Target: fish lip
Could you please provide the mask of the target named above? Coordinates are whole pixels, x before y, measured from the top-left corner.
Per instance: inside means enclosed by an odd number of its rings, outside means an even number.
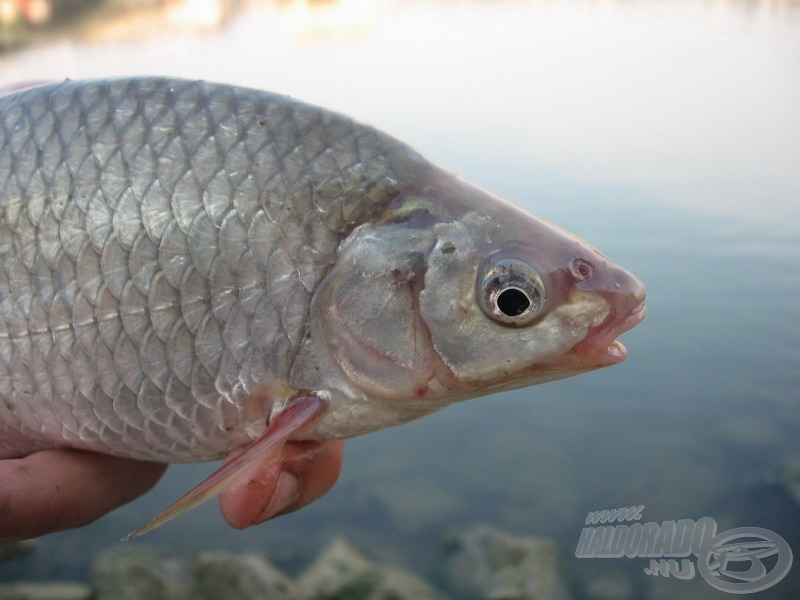
[[[642,303],[637,306],[621,321],[616,321],[613,316],[604,323],[590,331],[584,340],[573,348],[573,352],[580,354],[597,362],[599,367],[608,366],[623,362],[627,356],[627,349],[622,343],[618,341],[617,337],[639,324],[646,317],[646,306]]]

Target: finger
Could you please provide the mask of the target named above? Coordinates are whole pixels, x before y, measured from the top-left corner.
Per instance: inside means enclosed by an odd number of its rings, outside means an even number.
[[[344,449],[344,441],[330,441],[323,444],[303,443],[298,443],[292,454],[285,459],[283,471],[294,475],[301,483],[300,492],[293,502],[289,503],[282,509],[271,514],[267,518],[293,512],[309,504],[326,494],[333,486],[340,475]]]
[[[108,512],[136,498],[151,488],[163,474],[166,465],[121,458],[74,450],[50,450],[36,453],[25,458],[0,461],[0,541],[25,539],[60,530],[83,526],[94,521]]]
[[[240,529],[260,523],[270,518],[299,509],[324,495],[335,483],[340,473],[344,447],[343,441],[331,441],[323,443],[303,442],[288,442],[278,458],[267,462],[254,471],[247,481],[220,494],[220,507],[226,520],[231,526]]]

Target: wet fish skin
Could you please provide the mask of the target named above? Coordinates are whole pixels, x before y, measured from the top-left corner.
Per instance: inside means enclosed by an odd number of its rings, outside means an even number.
[[[580,239],[444,171],[393,138],[343,116],[268,93],[222,85],[169,79],[136,78],[65,82],[36,87],[0,98],[0,457],[19,456],[44,447],[70,446],[137,458],[174,462],[214,459],[261,436],[271,415],[308,390],[324,397],[330,409],[307,435],[314,439],[347,437],[416,418],[460,399],[568,376],[621,361],[625,352],[613,339],[643,317],[644,287]],[[542,289],[543,308],[525,323],[490,315],[478,305],[490,273],[513,271],[519,264]]]
[[[265,427],[265,409],[258,402],[267,381],[285,381],[292,356],[301,336],[312,291],[335,258],[339,242],[359,223],[386,203],[409,171],[425,172],[428,162],[384,134],[340,116],[269,93],[195,81],[143,78],[52,83],[0,98],[0,422],[0,456],[16,455],[57,443],[146,459],[177,461],[217,458]]]

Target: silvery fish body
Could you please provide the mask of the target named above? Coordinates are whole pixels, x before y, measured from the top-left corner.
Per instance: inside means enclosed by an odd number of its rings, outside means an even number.
[[[72,447],[149,460],[176,462],[216,459],[262,435],[269,420],[300,392],[314,391],[326,397],[330,409],[305,436],[313,440],[348,437],[414,419],[457,400],[586,371],[624,359],[624,349],[613,338],[642,319],[643,286],[582,241],[444,171],[392,137],[343,116],[278,95],[225,85],[161,78],[130,78],[43,84],[0,96],[0,458],[22,456],[43,448]]]

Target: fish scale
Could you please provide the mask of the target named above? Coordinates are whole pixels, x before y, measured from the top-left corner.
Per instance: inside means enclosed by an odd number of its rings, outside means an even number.
[[[0,457],[23,455],[54,443],[144,459],[176,462],[214,459],[262,433],[268,417],[247,407],[252,395],[274,382],[285,384],[306,323],[312,291],[334,262],[339,244],[359,222],[389,203],[406,172],[428,168],[425,160],[389,137],[345,117],[264,92],[202,82],[155,78],[137,78],[88,82],[66,81],[0,97],[0,358]]]

